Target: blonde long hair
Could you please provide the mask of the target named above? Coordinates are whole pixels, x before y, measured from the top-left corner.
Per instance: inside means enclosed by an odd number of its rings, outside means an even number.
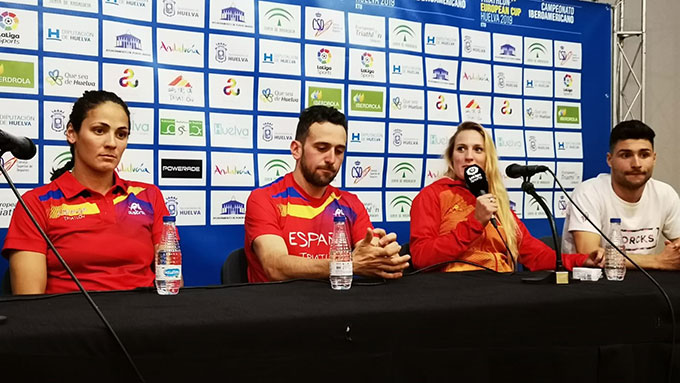
[[[470,130],[478,132],[483,138],[484,143],[485,161],[485,171],[489,184],[489,193],[493,194],[497,200],[499,207],[496,214],[502,225],[505,229],[507,245],[513,255],[518,256],[518,237],[519,233],[517,224],[510,209],[510,204],[508,195],[500,174],[497,153],[492,139],[483,126],[475,122],[467,121],[459,125],[456,132],[450,139],[444,154],[448,167],[446,175],[451,178],[456,179],[453,163],[453,152],[455,148],[456,139],[460,132]],[[513,257],[514,266],[516,266],[517,259]]]

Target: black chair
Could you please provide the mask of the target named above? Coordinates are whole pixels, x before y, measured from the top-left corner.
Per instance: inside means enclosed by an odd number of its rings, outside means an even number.
[[[538,239],[547,245],[552,249],[555,250],[555,243],[554,243],[552,235],[548,235],[550,236],[545,236]],[[560,237],[558,234],[557,239],[561,244],[561,236]]]
[[[221,281],[222,285],[231,284],[237,284],[248,283],[247,269],[248,265],[244,247],[231,252],[225,261],[222,268]]]
[[[10,274],[9,269],[7,269],[4,274],[0,291],[0,295],[12,295],[12,291],[10,278]]]
[[[398,255],[402,256],[408,254],[410,255],[410,248],[409,241],[405,243],[401,244],[401,248]],[[413,261],[411,260],[413,259],[409,260],[409,265],[403,272],[404,275],[409,274],[417,270],[415,268],[413,265]]]

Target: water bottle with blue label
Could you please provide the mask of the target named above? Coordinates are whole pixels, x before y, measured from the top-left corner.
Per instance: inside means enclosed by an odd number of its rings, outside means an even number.
[[[176,295],[179,291],[182,278],[182,258],[176,229],[174,216],[163,216],[163,226],[159,248],[156,254],[156,281],[155,279],[158,295]]]

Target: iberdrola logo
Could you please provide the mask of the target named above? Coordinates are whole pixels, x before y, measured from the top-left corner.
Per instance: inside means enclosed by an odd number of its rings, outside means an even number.
[[[321,100],[322,98],[322,91],[320,90],[316,90],[311,93],[311,96],[312,100]]]
[[[356,103],[360,103],[364,102],[365,96],[363,93],[358,93],[354,95],[353,100]]]

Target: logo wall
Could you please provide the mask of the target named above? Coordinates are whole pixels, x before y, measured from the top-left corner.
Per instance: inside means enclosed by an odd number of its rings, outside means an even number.
[[[262,186],[267,185],[288,173],[293,171],[295,167],[295,159],[290,155],[285,156],[273,154],[258,154],[258,163],[259,185]]]
[[[413,200],[416,196],[418,192],[385,192],[386,216],[386,221],[391,222],[401,222],[410,221],[410,213]]]
[[[173,185],[182,186],[188,185],[201,186],[206,186],[206,173],[205,169],[206,157],[206,153],[197,151],[180,151],[158,150],[160,176],[159,177],[159,185],[164,186],[171,186]]]
[[[44,86],[43,90],[45,95],[80,97],[87,90],[99,88],[98,76],[99,72],[97,62],[89,61],[63,59],[59,58],[43,57],[43,72]]]
[[[213,151],[211,154],[211,172],[211,186],[234,186],[255,187],[255,176],[253,155],[248,153],[240,153],[218,152]]]
[[[296,38],[300,38],[300,6],[269,2],[263,1],[258,2],[259,8],[259,31],[261,34]]]
[[[424,144],[423,140],[424,136],[424,125],[420,124],[410,124],[390,123],[388,128],[390,138],[388,148],[388,153],[417,154],[422,154],[424,151]]]
[[[363,204],[370,218],[371,222],[380,222],[384,221],[382,211],[383,213],[382,204],[382,192],[357,192],[353,194],[355,194]]]
[[[345,27],[344,12],[336,10],[321,8],[309,7],[305,7],[306,32],[304,37],[308,40],[328,41],[340,43],[345,43]]]
[[[253,115],[238,114],[210,113],[211,134],[210,139],[210,146],[215,147],[248,148],[253,148]]]
[[[307,98],[306,96],[306,107],[320,105],[331,107],[343,112],[344,87],[342,84],[305,82]]]
[[[345,188],[360,188],[364,187],[369,188],[381,188],[383,183],[383,179],[384,157],[357,157],[347,156],[345,162],[346,166],[345,183]]]
[[[179,226],[202,226],[206,224],[206,192],[201,190],[200,191],[192,190],[171,190],[165,189],[162,191],[170,215],[176,217],[176,224]]]
[[[243,225],[245,220],[246,204],[251,191],[235,190],[213,190],[211,193],[211,225]]]
[[[421,188],[422,164],[422,159],[389,157],[387,167],[388,171],[386,183],[386,187],[405,188]]]
[[[257,130],[258,134],[257,143],[257,148],[270,149],[277,149],[287,151],[285,156],[289,156],[290,144],[294,140],[298,121],[297,118],[290,117],[268,116],[259,115],[257,119]]]
[[[267,78],[260,77],[258,88],[258,109],[263,111],[282,112],[299,113],[301,104],[300,91],[300,81],[294,80]]]

